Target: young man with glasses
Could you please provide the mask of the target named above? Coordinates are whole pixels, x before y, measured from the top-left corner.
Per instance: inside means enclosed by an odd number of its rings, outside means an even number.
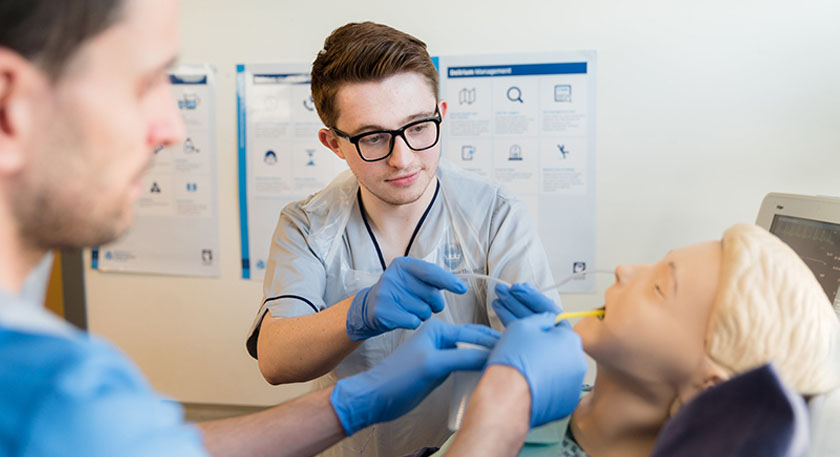
[[[432,315],[445,322],[486,324],[502,328],[491,308],[493,283],[456,277],[458,273],[480,273],[512,282],[553,283],[547,260],[525,206],[507,189],[456,168],[441,158],[440,130],[447,113],[447,102],[438,99],[438,74],[422,41],[387,26],[367,22],[347,24],[331,33],[313,64],[311,88],[317,110],[326,128],[319,131],[319,140],[351,168],[318,193],[283,209],[273,238],[264,284],[264,298],[247,343],[250,354],[258,359],[261,373],[273,384],[314,380],[321,387],[369,368],[391,352]],[[441,444],[449,434],[446,425],[452,387],[446,382],[406,417],[362,432],[329,451],[329,455],[400,456],[420,447]]]

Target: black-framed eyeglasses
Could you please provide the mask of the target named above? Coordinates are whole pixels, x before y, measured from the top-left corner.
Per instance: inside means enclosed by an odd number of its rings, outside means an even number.
[[[408,147],[414,151],[421,151],[429,149],[435,146],[439,140],[441,117],[437,106],[434,117],[414,121],[396,130],[378,130],[363,133],[352,137],[336,128],[331,128],[334,133],[340,137],[344,138],[354,144],[362,160],[369,162],[382,160],[386,158],[392,153],[397,137],[401,137]]]

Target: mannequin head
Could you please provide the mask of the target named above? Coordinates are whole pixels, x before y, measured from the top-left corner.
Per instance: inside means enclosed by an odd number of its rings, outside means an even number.
[[[598,362],[599,374],[618,377],[624,385],[642,386],[649,391],[672,393],[675,406],[685,403],[702,390],[755,367],[772,361],[785,383],[804,394],[821,393],[840,385],[840,323],[817,280],[795,252],[780,240],[759,227],[743,224],[727,229],[721,241],[696,244],[669,252],[662,261],[651,265],[620,266],[616,270],[616,283],[607,290],[605,297],[605,315],[602,320],[591,318],[580,321],[574,328],[581,336],[585,350]]]
[[[723,252],[720,284],[714,302],[714,309],[708,327],[706,342],[708,357],[732,376],[768,362],[773,363],[786,384],[805,395],[821,393],[840,385],[840,333],[838,319],[822,288],[810,270],[790,247],[768,232],[754,225],[740,224],[727,230],[722,240]]]

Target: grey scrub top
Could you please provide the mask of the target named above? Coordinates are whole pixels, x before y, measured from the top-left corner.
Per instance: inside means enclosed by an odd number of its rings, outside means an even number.
[[[385,268],[374,236],[367,226],[358,197],[359,184],[348,170],[322,190],[305,200],[290,204],[281,213],[272,241],[263,288],[264,296],[246,345],[251,355],[256,358],[256,344],[261,320],[267,311],[274,317],[296,317],[319,312],[375,283]],[[554,284],[544,250],[525,206],[507,189],[441,160],[436,193],[414,233],[407,255],[438,264],[455,273],[472,272],[500,278],[508,282],[528,282],[540,285]],[[392,456],[405,454],[424,446],[440,446],[451,433],[446,427],[452,386],[448,380],[411,412],[399,419],[363,430],[328,450],[324,456]],[[457,324],[474,323],[502,327],[491,306],[494,284],[472,279],[466,281],[469,290],[464,296],[444,292],[447,307],[433,318]],[[314,382],[316,389],[330,386],[339,379],[367,370],[389,354],[414,331],[399,329],[367,340],[332,371]],[[553,292],[548,296],[559,303],[559,297]]]

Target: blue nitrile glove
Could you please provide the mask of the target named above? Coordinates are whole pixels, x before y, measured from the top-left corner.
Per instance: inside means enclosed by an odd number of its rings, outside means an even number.
[[[537,290],[534,286],[528,283],[518,283],[508,287],[502,284],[497,284],[495,290],[497,297],[492,303],[493,308],[505,327],[514,321],[535,314],[546,313],[560,314],[563,310],[560,306]],[[562,325],[570,328],[570,324],[564,319]]]
[[[562,418],[572,413],[578,402],[587,365],[579,337],[569,328],[555,325],[555,315],[546,313],[530,316],[511,323],[491,353],[486,365],[506,365],[517,369],[526,379],[529,385],[531,396],[531,428]]]
[[[452,273],[439,266],[412,257],[401,257],[395,259],[382,275],[377,283],[370,287],[359,291],[355,296],[347,312],[346,327],[348,336],[355,341],[366,339],[397,328],[416,329],[434,313],[442,311],[445,304],[441,288],[460,294],[467,292],[466,285]]]
[[[474,324],[456,325],[432,319],[425,323],[420,330],[390,355],[368,371],[338,381],[330,397],[330,401],[348,437],[361,429],[377,423],[396,419],[414,408],[452,372],[458,370],[479,370],[484,367],[489,351],[478,349],[456,348],[456,342],[465,342],[493,348],[499,337],[499,332],[488,327]]]

